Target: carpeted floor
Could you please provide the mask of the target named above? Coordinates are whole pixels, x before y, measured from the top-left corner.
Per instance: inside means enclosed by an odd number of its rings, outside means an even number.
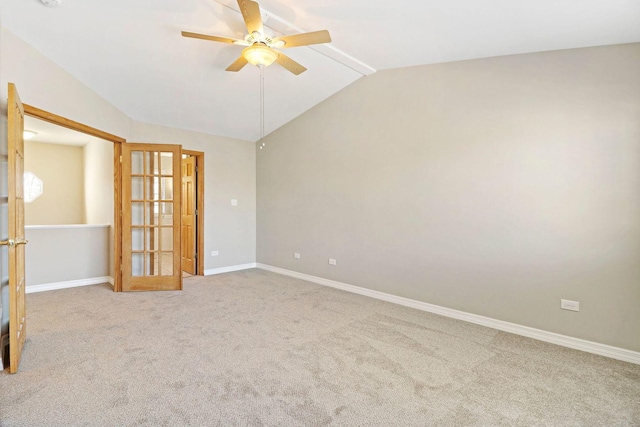
[[[214,276],[186,278],[183,292],[113,293],[107,284],[28,295],[28,341],[19,374],[0,373],[0,425],[5,426],[187,426],[324,426],[460,426],[471,425],[494,426],[606,426],[640,425],[640,366],[595,356],[259,270],[251,270]]]

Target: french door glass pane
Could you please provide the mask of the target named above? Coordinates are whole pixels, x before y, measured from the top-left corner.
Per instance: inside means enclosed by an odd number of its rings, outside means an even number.
[[[144,174],[143,159],[143,152],[139,151],[134,151],[132,152],[131,153],[131,173],[135,175],[140,175]]]
[[[144,203],[138,202],[133,202],[131,205],[131,215],[132,225],[137,226],[141,226],[145,224],[144,215]]]
[[[144,200],[144,182],[142,177],[132,177],[131,182],[131,196],[132,200]]]
[[[144,228],[132,228],[132,248],[130,248],[134,251],[143,251],[144,249]]]
[[[161,155],[161,173],[164,175],[173,175],[173,153],[169,152],[162,152]]]
[[[172,276],[173,274],[173,252],[162,252],[161,255],[162,275],[165,276]]]
[[[146,177],[147,197],[148,200],[160,200],[161,196],[160,187],[160,179],[157,175],[153,177]]]
[[[144,255],[141,253],[132,253],[132,267],[131,272],[132,270],[132,276],[143,276],[144,270]]]
[[[160,230],[160,235],[161,237],[159,246],[161,251],[169,251],[173,249],[173,228],[169,227],[161,227]]]

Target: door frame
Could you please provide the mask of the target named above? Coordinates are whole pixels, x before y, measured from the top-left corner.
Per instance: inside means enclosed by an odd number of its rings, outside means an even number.
[[[114,281],[113,286],[115,292],[120,292],[122,288],[122,221],[121,214],[122,210],[121,183],[121,169],[120,165],[122,149],[122,144],[126,143],[126,139],[100,130],[66,118],[30,105],[23,103],[24,110],[24,114],[44,121],[106,140],[114,143],[114,230],[113,234],[114,250]]]
[[[128,143],[126,139],[39,108],[23,102],[24,116],[29,116],[76,131],[84,133],[114,143],[114,233],[113,238],[114,246],[113,250],[114,256],[114,278],[113,288],[114,292],[122,292],[122,173],[121,169],[122,151],[122,144]],[[197,207],[198,211],[197,228],[197,246],[198,250],[197,271],[197,276],[205,276],[204,231],[205,227],[204,202],[205,186],[204,175],[205,167],[204,152],[183,149],[183,153],[196,157],[197,175]]]
[[[204,276],[204,262],[205,258],[204,249],[204,232],[205,226],[204,205],[205,183],[204,175],[205,171],[205,153],[203,152],[183,149],[182,153],[196,158],[196,184],[197,188],[196,199],[196,208],[198,212],[196,226],[196,239],[197,257],[196,276]]]

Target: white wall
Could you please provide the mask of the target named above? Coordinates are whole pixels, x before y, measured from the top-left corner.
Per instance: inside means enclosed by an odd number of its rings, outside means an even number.
[[[632,44],[512,56],[384,71],[362,79],[268,136],[266,149],[258,153],[258,262],[553,332],[633,350],[640,351],[640,77],[640,44]],[[561,298],[580,301],[580,312],[568,312],[559,308]],[[337,258],[337,266],[328,265],[327,258]],[[302,254],[301,260],[293,260],[294,251]]]
[[[119,110],[62,68],[45,57],[38,51],[3,27],[2,32],[2,44],[1,48],[4,59],[0,65],[2,67],[1,78],[2,92],[6,93],[6,86],[7,82],[15,83],[21,96],[23,102],[45,110],[124,138],[129,136],[131,119]]]

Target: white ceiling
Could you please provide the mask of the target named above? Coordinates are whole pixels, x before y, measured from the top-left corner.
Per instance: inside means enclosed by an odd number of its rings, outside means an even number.
[[[79,132],[29,116],[25,116],[24,121],[24,129],[35,132],[37,134],[28,140],[35,142],[80,146],[84,146],[89,143],[95,141],[103,141],[86,133]]]
[[[636,0],[350,0],[261,0],[260,4],[275,35],[329,29],[333,40],[330,45],[287,49],[286,54],[309,69],[296,77],[275,64],[265,70],[265,132],[269,133],[366,74],[385,69],[512,54],[621,43],[640,42],[640,1]],[[259,102],[259,70],[249,65],[237,73],[225,72],[225,68],[240,55],[242,47],[180,37],[181,30],[238,38],[243,38],[245,28],[235,0],[63,0],[59,8],[48,8],[38,0],[0,0],[4,26],[83,82],[135,120],[254,141],[260,137]]]

